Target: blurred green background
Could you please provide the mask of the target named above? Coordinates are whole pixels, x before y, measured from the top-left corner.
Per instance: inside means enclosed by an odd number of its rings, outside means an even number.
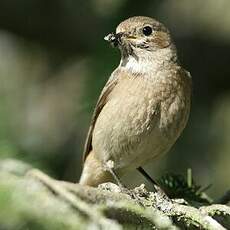
[[[120,56],[118,51],[110,47],[103,41],[103,37],[108,33],[115,30],[116,25],[130,16],[141,15],[155,17],[166,25],[170,30],[176,43],[181,62],[185,68],[191,72],[194,84],[192,109],[189,122],[184,132],[168,155],[156,162],[149,163],[145,168],[155,178],[168,172],[185,174],[187,168],[191,167],[196,181],[203,185],[213,184],[209,191],[212,196],[220,196],[230,185],[230,34],[230,0],[192,0],[177,1],[173,0],[147,0],[143,1],[133,0],[62,0],[0,0],[0,158],[7,158],[11,157],[21,159],[45,171],[56,178],[73,181],[77,181],[81,171],[81,158],[84,141],[94,106],[101,90],[113,69],[118,65]],[[123,179],[132,186],[145,182],[144,178],[136,172],[132,172]]]

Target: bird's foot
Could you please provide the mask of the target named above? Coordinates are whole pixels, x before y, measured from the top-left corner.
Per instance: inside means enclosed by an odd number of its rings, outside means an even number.
[[[124,187],[124,186],[120,188],[122,193],[124,193],[128,195],[139,204],[142,206],[143,206],[142,202],[140,198],[136,193],[134,190],[131,190],[126,187]]]
[[[153,178],[149,176],[147,172],[141,167],[137,168],[137,170],[153,185],[154,192],[158,193],[161,197],[163,197],[168,200],[170,200],[170,198],[168,196],[158,184]]]
[[[110,172],[118,186],[119,186],[121,193],[127,194],[128,195],[133,199],[139,204],[143,206],[143,205],[140,199],[135,192],[136,191],[133,191],[127,188],[121,181],[119,177],[115,171],[114,168],[114,162],[111,160],[110,160],[106,162],[105,166],[105,170]]]
[[[165,199],[169,201],[171,200],[169,197],[162,188],[158,185],[154,184],[153,187],[154,185],[154,189],[159,196],[164,198]]]

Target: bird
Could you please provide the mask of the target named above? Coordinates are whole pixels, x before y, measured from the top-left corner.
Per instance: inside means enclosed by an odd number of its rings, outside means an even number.
[[[133,170],[137,169],[144,175],[151,179],[142,167],[148,162],[154,161],[169,151],[183,131],[189,118],[191,103],[192,79],[190,73],[182,67],[178,59],[177,51],[174,43],[169,31],[164,24],[151,17],[141,16],[134,16],[123,21],[116,27],[116,32],[108,34],[104,39],[109,42],[112,46],[120,50],[121,57],[119,65],[111,74],[100,95],[93,113],[91,122],[84,147],[83,160],[83,168],[79,184],[97,187],[99,184],[107,182],[115,182],[119,183],[120,177]]]

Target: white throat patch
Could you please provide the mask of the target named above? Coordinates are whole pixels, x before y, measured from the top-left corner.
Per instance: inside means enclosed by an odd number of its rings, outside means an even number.
[[[120,64],[119,66],[126,69],[134,74],[149,74],[149,73],[157,71],[159,67],[161,67],[166,64],[171,60],[172,56],[172,52],[171,47],[167,47],[169,48],[162,49],[154,52],[145,53],[147,52],[141,53],[139,53],[138,57],[135,57],[131,55],[127,56],[125,60],[121,60]]]
[[[154,65],[156,67],[153,60],[152,60],[148,58],[141,58],[137,59],[134,57],[133,56],[129,56],[125,61],[125,65],[122,65],[122,61],[121,60],[120,66],[121,66],[131,72],[135,74],[144,74],[148,73],[154,69]]]

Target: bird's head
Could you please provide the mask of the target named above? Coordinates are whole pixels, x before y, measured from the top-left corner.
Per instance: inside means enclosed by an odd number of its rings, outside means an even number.
[[[144,54],[162,49],[164,49],[170,46],[172,42],[171,37],[167,28],[163,24],[152,18],[140,16],[135,16],[137,17],[132,17],[122,22],[118,25],[116,29],[116,33],[110,33],[104,38],[109,42],[115,47],[117,47],[121,50],[122,56],[134,55],[139,56],[139,54]]]

